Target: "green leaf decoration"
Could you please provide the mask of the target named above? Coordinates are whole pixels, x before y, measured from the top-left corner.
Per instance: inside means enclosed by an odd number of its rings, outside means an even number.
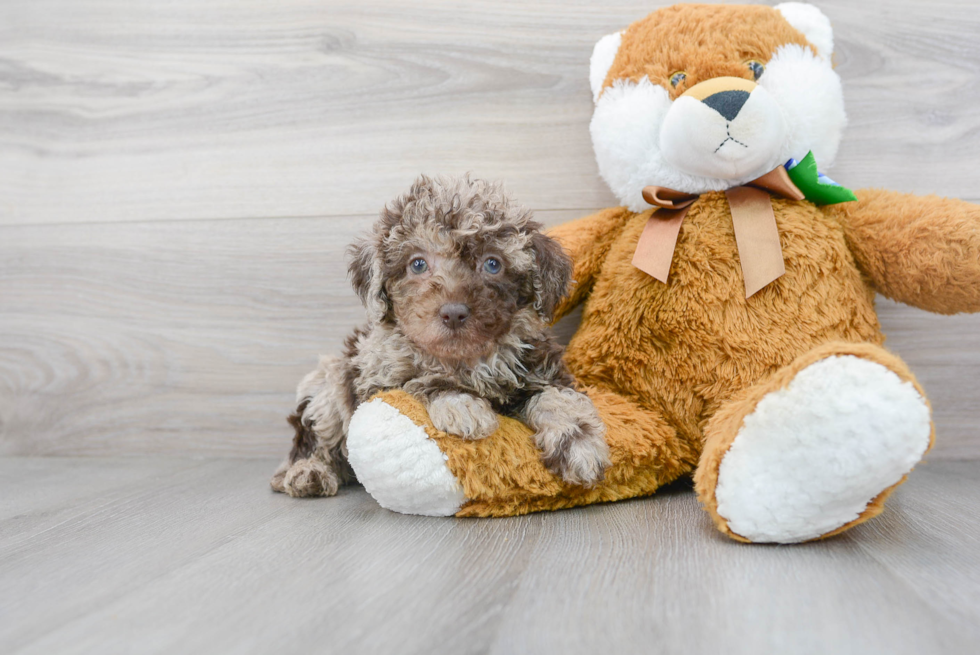
[[[821,181],[813,153],[809,152],[803,160],[787,171],[791,180],[804,194],[806,199],[817,205],[825,205],[857,200],[855,194],[849,189],[842,186]]]

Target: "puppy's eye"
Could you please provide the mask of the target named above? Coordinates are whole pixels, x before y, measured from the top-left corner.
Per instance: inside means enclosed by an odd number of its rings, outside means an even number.
[[[670,77],[670,83],[672,87],[676,88],[680,84],[686,80],[686,73],[683,71],[679,71],[674,73]]]
[[[418,274],[424,273],[428,269],[428,265],[425,259],[418,257],[410,262],[409,268],[413,273]]]
[[[756,81],[761,77],[765,70],[765,66],[760,62],[755,60],[751,60],[745,63],[753,74]]]
[[[491,257],[486,259],[483,265],[484,270],[488,273],[493,274],[499,273],[502,268],[502,264],[497,258]]]

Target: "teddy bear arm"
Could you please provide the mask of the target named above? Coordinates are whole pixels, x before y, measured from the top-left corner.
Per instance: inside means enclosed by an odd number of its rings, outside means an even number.
[[[558,320],[573,310],[582,303],[591,290],[597,275],[613,242],[633,213],[624,207],[615,207],[560,225],[549,230],[548,235],[558,241],[573,261],[572,282],[569,295],[559,304],[555,311],[554,320]]]
[[[835,215],[843,226],[848,243],[858,265],[879,293],[894,300],[941,314],[980,311],[980,207],[960,200],[930,196],[920,196],[876,189],[856,191],[859,201],[827,206],[825,210]]]

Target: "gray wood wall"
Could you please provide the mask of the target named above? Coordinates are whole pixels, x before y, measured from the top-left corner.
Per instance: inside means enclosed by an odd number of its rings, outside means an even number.
[[[656,4],[603,2],[234,0],[10,0],[0,4],[0,454],[178,453],[262,456],[284,452],[294,383],[360,319],[361,309],[344,281],[343,247],[420,172],[463,172],[503,179],[514,194],[551,225],[616,203],[597,175],[587,130],[592,106],[587,80],[588,58],[595,40],[648,13]],[[980,200],[980,4],[974,2],[850,1],[817,2],[836,25],[837,60],[852,119],[832,177],[851,187],[877,186]],[[909,362],[932,397],[938,429],[937,459],[980,457],[980,316],[940,317],[883,301],[880,309],[891,347]]]

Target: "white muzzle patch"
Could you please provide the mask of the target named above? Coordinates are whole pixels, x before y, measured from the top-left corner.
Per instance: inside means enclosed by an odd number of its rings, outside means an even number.
[[[787,126],[777,102],[762,86],[756,86],[751,92],[737,89],[720,91],[700,100],[693,96],[683,95],[673,102],[661,126],[660,143],[664,159],[671,165],[688,174],[724,180],[734,180],[758,173],[763,174],[780,163],[781,150],[787,136]]]
[[[602,65],[595,72],[597,102],[590,129],[600,174],[621,203],[637,213],[651,208],[642,195],[643,187],[655,185],[693,194],[725,190],[751,181],[793,158],[799,160],[812,151],[821,170],[827,171],[833,163],[846,121],[841,84],[828,59],[817,56],[808,48],[788,43],[777,50],[757,82],[712,78],[698,84],[711,83],[715,88],[702,87],[696,98],[690,89],[673,102],[665,86],[651,82],[648,78],[613,80],[610,87],[599,88],[608,70]],[[749,93],[740,107],[736,97],[718,98],[704,104],[711,95],[724,90],[742,90]],[[598,46],[597,54],[609,59],[609,53]]]

